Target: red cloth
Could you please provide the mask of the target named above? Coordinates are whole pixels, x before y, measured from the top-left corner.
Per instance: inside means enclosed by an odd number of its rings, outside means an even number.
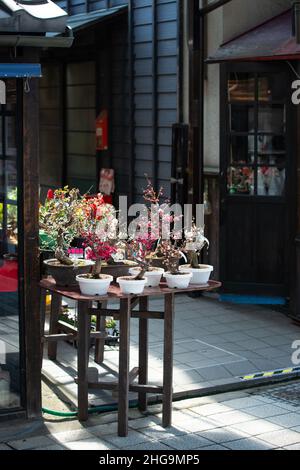
[[[18,265],[17,261],[4,261],[4,263],[0,268],[0,292],[14,292],[18,291]]]

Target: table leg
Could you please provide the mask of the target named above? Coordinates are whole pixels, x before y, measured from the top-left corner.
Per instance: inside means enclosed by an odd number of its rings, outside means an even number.
[[[129,360],[130,338],[130,322],[131,306],[129,298],[120,300],[120,331],[119,354],[119,369],[118,392],[118,435],[125,438],[128,434],[128,422],[129,400]]]
[[[140,318],[139,321],[139,384],[146,385],[148,381],[148,319]],[[144,392],[140,392],[138,395],[138,405],[140,411],[147,411],[147,394]],[[147,311],[149,303],[148,301],[148,297],[141,297],[139,301],[139,306],[141,311]]]
[[[100,339],[96,339],[95,344],[95,362],[98,364],[102,364],[104,361],[104,352],[105,340],[106,339],[102,338]],[[105,332],[106,318],[102,316],[98,316],[97,318],[96,329],[98,331]],[[101,302],[98,307],[104,309],[108,308],[107,307],[107,302]]]
[[[167,427],[171,426],[172,416],[173,381],[173,348],[174,326],[174,294],[166,294],[165,297],[164,326],[164,348],[163,371],[163,427]]]
[[[47,293],[46,289],[40,288],[40,322],[41,330],[40,334],[41,338],[41,356],[40,360],[41,364],[41,368],[42,368],[43,358],[44,347],[44,343],[42,341],[43,337],[45,333],[45,323],[46,303],[46,297]]]
[[[62,297],[56,293],[52,292],[51,297],[50,321],[49,324],[49,334],[57,334],[58,332],[58,326],[59,316],[61,308],[62,302]],[[57,341],[52,341],[48,343],[48,358],[53,361],[56,360],[57,356]]]
[[[88,303],[79,300],[78,305],[78,343],[77,347],[78,367],[78,419],[85,422],[88,418],[88,366],[89,352],[90,330],[90,318],[88,314]]]

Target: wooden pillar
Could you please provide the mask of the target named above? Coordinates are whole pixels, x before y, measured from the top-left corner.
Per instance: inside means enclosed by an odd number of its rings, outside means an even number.
[[[27,93],[23,91],[23,192],[22,196],[23,202],[23,222],[24,226],[23,243],[23,255],[24,293],[23,297],[24,307],[25,351],[26,385],[27,414],[28,418],[41,417],[41,372],[39,367],[41,355],[40,326],[39,297],[39,261],[38,231],[39,197],[39,141],[38,137],[39,121],[39,83],[37,78],[32,78],[29,83],[31,89]]]

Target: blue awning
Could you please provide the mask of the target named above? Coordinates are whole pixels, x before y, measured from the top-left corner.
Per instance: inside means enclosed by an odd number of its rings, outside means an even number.
[[[42,77],[41,64],[25,63],[0,63],[0,78],[23,78],[38,77],[38,78]]]

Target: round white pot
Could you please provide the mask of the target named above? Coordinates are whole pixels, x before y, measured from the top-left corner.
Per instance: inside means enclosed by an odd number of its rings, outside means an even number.
[[[126,277],[121,277],[117,278],[117,282],[119,285],[122,293],[125,294],[141,294],[143,291],[146,284],[146,278],[145,278],[141,280],[136,280],[132,277],[133,278],[129,278],[127,275]]]
[[[162,276],[164,273],[164,269],[160,268],[152,268],[154,269],[145,273],[146,282],[145,287],[158,287],[160,283]],[[134,276],[137,276],[141,270],[140,268],[129,268],[129,273]]]
[[[207,284],[209,280],[210,276],[214,269],[213,266],[207,265],[200,265],[200,269],[191,268],[191,266],[189,265],[184,265],[180,266],[180,271],[186,273],[191,273],[192,277],[191,284],[196,285],[198,285]]]
[[[187,273],[179,274],[175,275],[168,272],[166,272],[165,275],[166,280],[169,288],[186,289],[189,285],[192,278],[192,273]]]
[[[113,277],[109,275],[104,275],[99,279],[93,279],[85,277],[85,275],[78,275],[76,278],[79,284],[80,290],[83,295],[92,296],[102,296],[107,294],[109,288],[112,281],[113,281]]]

